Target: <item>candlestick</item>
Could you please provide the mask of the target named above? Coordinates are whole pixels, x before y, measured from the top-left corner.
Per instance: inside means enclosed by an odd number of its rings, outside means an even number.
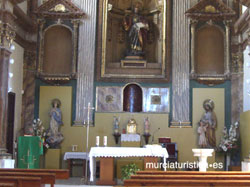
[[[96,146],[98,147],[99,146],[99,142],[100,138],[99,136],[96,136]]]
[[[107,144],[107,136],[104,136],[103,143],[103,144],[106,148]]]

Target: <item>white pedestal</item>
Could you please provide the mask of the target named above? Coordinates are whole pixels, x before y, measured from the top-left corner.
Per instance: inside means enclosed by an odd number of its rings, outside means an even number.
[[[214,151],[214,149],[192,149],[192,150],[194,154],[194,156],[200,157],[199,158],[199,171],[207,171],[207,167],[208,163],[207,162],[207,158],[208,156],[212,156],[212,154]]]
[[[241,170],[244,171],[250,171],[250,162],[246,161],[242,161],[241,164]]]

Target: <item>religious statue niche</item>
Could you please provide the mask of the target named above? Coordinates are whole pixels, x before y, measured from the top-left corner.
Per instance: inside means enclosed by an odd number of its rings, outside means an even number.
[[[102,80],[107,80],[111,79],[115,81],[123,78],[134,79],[152,79],[167,80],[169,75],[170,56],[170,46],[171,42],[170,31],[170,15],[171,0],[161,1],[163,0],[132,0],[122,1],[100,0],[99,5],[98,43],[99,47],[97,53],[98,64],[97,65],[97,79]]]
[[[191,79],[194,79],[201,83],[208,84],[210,85],[223,83],[225,80],[230,78],[230,23],[234,17],[235,12],[220,0],[201,0],[193,7],[186,12],[186,16],[190,17],[191,33],[191,70],[190,75]]]
[[[84,13],[69,0],[55,1],[57,0],[49,0],[42,4],[38,9],[36,13],[38,18],[39,28],[38,40],[39,42],[39,51],[37,69],[37,77],[49,83],[56,84],[60,84],[65,83],[75,78],[77,71],[77,62],[78,40],[78,33],[80,21],[83,17]]]
[[[129,84],[124,88],[123,95],[123,111],[128,112],[142,112],[143,96],[142,98],[143,94],[142,89],[139,85],[135,84]]]

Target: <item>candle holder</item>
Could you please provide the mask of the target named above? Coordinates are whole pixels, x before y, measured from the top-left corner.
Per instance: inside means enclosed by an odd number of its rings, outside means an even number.
[[[121,135],[120,133],[114,133],[113,135],[115,139],[116,144],[118,144],[119,140],[119,139]]]
[[[147,133],[149,134],[143,134],[143,136],[145,140],[146,146],[148,144],[149,138],[151,135],[152,134]]]

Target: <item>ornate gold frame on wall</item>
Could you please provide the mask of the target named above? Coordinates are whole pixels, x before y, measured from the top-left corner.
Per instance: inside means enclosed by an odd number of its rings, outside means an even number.
[[[229,24],[225,24],[225,32],[221,26],[211,21],[208,22],[198,28],[196,28],[198,22],[196,21],[191,21],[191,68],[190,77],[191,79],[195,79],[199,82],[201,82],[209,84],[214,84],[211,82],[215,82],[220,83],[230,78],[230,35],[229,31],[230,29]],[[222,33],[224,37],[224,74],[218,74],[214,75],[208,74],[199,74],[196,72],[195,65],[196,64],[195,59],[195,37],[197,32],[201,29],[209,25],[214,26],[219,29]]]
[[[84,13],[69,0],[57,1],[59,0],[49,0],[44,3],[38,8],[36,13],[38,18],[39,34],[38,33],[39,50],[37,66],[37,77],[49,83],[56,84],[60,84],[65,83],[71,80],[71,79],[75,79],[77,71],[77,65],[78,43],[78,35],[80,22],[84,15]],[[50,74],[43,72],[44,58],[44,39],[46,31],[51,28],[56,26],[62,26],[66,28],[71,32],[72,38],[72,56],[71,60],[72,68],[72,72],[69,74]]]
[[[191,30],[191,65],[190,78],[196,80],[201,83],[211,85],[223,83],[225,80],[230,79],[231,75],[230,70],[230,24],[236,13],[229,7],[219,0],[201,0],[193,7],[186,11],[186,15],[191,18],[190,22]],[[220,29],[219,30],[223,33],[224,37],[224,74],[198,74],[195,69],[195,34],[200,28],[197,29],[197,24],[212,25]],[[222,26],[220,26],[223,25],[223,29]]]
[[[73,20],[71,21],[73,25],[73,29],[69,26],[65,24],[61,20],[56,22],[55,23],[50,25],[45,28],[44,29],[44,25],[46,22],[45,20],[41,20],[39,26],[39,36],[41,36],[40,40],[39,41],[39,50],[38,67],[37,71],[38,77],[43,79],[46,81],[54,81],[52,82],[59,81],[68,81],[74,78],[75,78],[76,74],[77,56],[77,55],[78,49],[77,51],[78,45],[78,29],[80,21],[78,19],[77,21]],[[46,32],[46,31],[55,26],[62,26],[66,28],[71,32],[72,40],[73,51],[71,52],[73,53],[72,58],[72,70],[71,74],[47,74],[43,72],[44,56],[44,40]]]
[[[135,74],[131,74],[111,73],[107,72],[107,63],[106,59],[107,53],[106,54],[107,48],[106,49],[107,42],[107,38],[108,16],[108,12],[110,11],[110,7],[109,0],[99,0],[99,13],[98,34],[98,38],[97,59],[97,80],[104,81],[124,81],[124,77],[128,79],[127,83],[133,81],[139,82],[145,82],[148,80],[159,82],[164,81],[164,82],[169,81],[170,74],[171,60],[171,4],[172,0],[167,0],[162,2],[163,4],[159,6],[157,11],[163,11],[161,18],[162,20],[162,31],[161,29],[162,35],[158,37],[161,38],[162,42],[161,46],[162,55],[157,59],[161,59],[161,73],[157,74],[149,74],[141,73],[147,68],[140,68],[140,73]],[[131,68],[127,67],[129,72]]]

